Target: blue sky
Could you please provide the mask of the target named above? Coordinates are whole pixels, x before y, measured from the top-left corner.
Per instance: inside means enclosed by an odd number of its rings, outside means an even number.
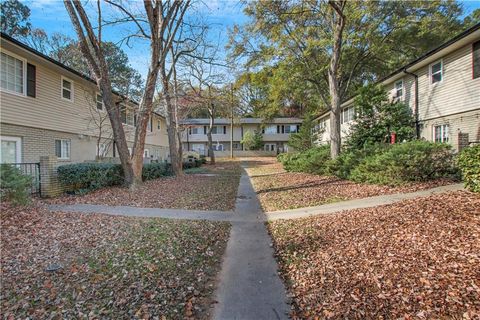
[[[228,40],[228,28],[234,27],[234,24],[243,24],[247,19],[242,10],[242,5],[237,1],[213,0],[208,0],[203,2],[198,2],[194,9],[194,14],[203,19],[211,25],[210,37],[215,41],[220,41],[222,50]],[[30,19],[33,27],[44,29],[49,34],[57,32],[65,34],[76,39],[76,35],[62,1],[58,0],[25,0],[21,1],[31,9],[31,14]],[[149,50],[147,41],[143,40],[136,40],[131,48],[125,45],[121,46],[129,57],[131,65],[145,76],[148,69]],[[116,42],[120,41],[125,35],[129,34],[127,26],[119,26],[103,29],[104,40]],[[103,9],[106,16],[109,12],[109,4],[103,4]],[[138,6],[143,4],[137,0]]]
[[[212,39],[220,39],[222,49],[229,39],[227,30],[235,24],[241,24],[246,22],[247,18],[243,13],[242,5],[236,0],[207,0],[197,3],[195,10],[195,14],[202,18],[212,25],[211,35]],[[30,18],[33,26],[44,29],[48,33],[60,32],[75,38],[76,36],[62,1],[58,0],[25,0],[23,1],[31,10],[31,14]],[[131,65],[145,76],[148,67],[148,46],[147,41],[137,40],[131,49],[125,45],[122,47],[129,57]],[[127,27],[117,27],[104,28],[104,39],[117,42],[125,36],[128,32]],[[464,6],[466,15],[470,14],[473,10],[480,8],[480,0],[467,0],[462,2]],[[105,14],[109,13],[108,6],[110,5],[104,4]],[[140,1],[135,2],[131,1],[134,5],[143,5]]]

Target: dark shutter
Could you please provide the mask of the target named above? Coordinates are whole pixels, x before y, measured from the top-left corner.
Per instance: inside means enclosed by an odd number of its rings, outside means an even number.
[[[27,96],[34,97],[36,97],[36,68],[34,65],[27,63]]]
[[[223,126],[223,133],[226,134],[226,126]]]
[[[277,125],[277,134],[281,133],[280,132],[280,125]]]
[[[479,78],[480,76],[480,41],[478,41],[473,44],[473,79]]]
[[[202,127],[204,128],[204,133],[206,136],[207,132],[207,126]]]

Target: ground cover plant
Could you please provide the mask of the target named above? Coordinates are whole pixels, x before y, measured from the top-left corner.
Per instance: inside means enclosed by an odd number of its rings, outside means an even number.
[[[34,319],[196,319],[208,318],[215,279],[229,234],[229,224],[221,222],[170,220],[155,218],[136,218],[89,214],[50,212],[39,206],[15,207],[2,202],[0,222],[3,234],[1,244],[1,260],[2,292],[0,299],[2,318],[9,319],[27,318]],[[59,270],[50,272],[45,271],[54,264],[61,266]]]
[[[274,245],[281,272],[293,301],[292,319],[474,319],[480,315],[480,200],[476,194],[465,191],[458,191],[449,193],[414,199],[379,207],[346,211],[336,214],[325,215],[304,219],[271,221],[268,227],[274,241]]]
[[[220,161],[213,165],[208,164],[203,166],[204,170],[199,174],[188,174],[181,176],[167,176],[145,182],[134,191],[120,187],[110,187],[97,190],[84,195],[65,195],[47,202],[61,204],[85,203],[111,205],[120,205],[140,207],[173,208],[197,210],[218,210],[225,211],[234,209],[241,170],[238,162],[232,161]]]
[[[474,192],[480,192],[480,145],[477,145],[464,149],[459,156],[458,160],[458,164],[462,174],[464,182],[466,188]]]
[[[399,186],[390,186],[360,183],[355,182],[335,177],[301,172],[286,172],[281,163],[277,162],[275,158],[260,158],[248,162],[249,168],[246,170],[252,179],[253,185],[264,210],[268,212],[272,211],[289,209],[312,206],[352,199],[356,199],[386,194],[392,194],[402,192],[411,192],[448,184],[453,182],[448,179],[439,179],[431,181],[406,183]]]

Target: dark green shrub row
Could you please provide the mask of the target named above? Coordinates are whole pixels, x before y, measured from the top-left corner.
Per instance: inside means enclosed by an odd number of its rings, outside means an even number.
[[[184,162],[183,165],[183,169],[189,169],[199,167],[203,164],[206,163],[206,159],[195,159],[192,161]]]
[[[471,191],[476,192],[480,192],[480,145],[476,145],[465,149],[461,152],[458,158],[458,166],[461,171],[465,187]]]
[[[59,166],[57,170],[59,179],[67,192],[79,192],[81,193],[97,189],[108,186],[119,185],[123,184],[123,170],[120,164],[100,163],[77,163],[75,164],[70,164]]]
[[[0,201],[9,201],[15,205],[27,205],[30,201],[30,196],[28,188],[32,186],[32,177],[23,174],[18,168],[13,165],[5,164],[0,164]]]
[[[172,174],[171,168],[169,164],[164,162],[160,163],[154,163],[144,164],[142,172],[142,179],[145,181],[159,178],[163,176],[168,176]]]
[[[289,153],[281,154],[277,157],[280,162],[284,165],[285,170],[293,172],[304,172],[316,174],[325,174],[325,162],[330,159],[330,147],[327,145],[309,149],[303,152],[299,153]]]
[[[433,143],[424,141],[414,141],[392,145],[384,151],[368,156],[357,166],[351,172],[349,178],[354,181],[390,185],[398,185],[406,182],[417,181],[426,181],[455,174],[454,156],[450,145],[446,144]]]
[[[57,171],[59,179],[67,192],[82,193],[109,186],[121,185],[124,180],[123,171],[120,164],[100,163],[78,163],[59,166]],[[151,163],[143,165],[142,177],[143,181],[159,178],[163,176],[171,175],[171,169],[169,164],[165,163]]]
[[[393,145],[383,144],[378,144],[366,146],[361,149],[350,149],[346,150],[334,160],[330,159],[330,153],[329,146],[316,147],[301,153],[281,155],[277,158],[284,166],[285,170],[290,171],[303,172],[336,176],[343,179],[349,179],[354,181],[390,185],[396,185],[413,181],[425,181],[456,174],[453,151],[450,145],[417,140]]]

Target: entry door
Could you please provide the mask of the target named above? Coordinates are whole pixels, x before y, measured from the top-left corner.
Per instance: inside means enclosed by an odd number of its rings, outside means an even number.
[[[21,138],[15,137],[1,136],[0,138],[1,142],[0,163],[17,163],[21,162]]]

